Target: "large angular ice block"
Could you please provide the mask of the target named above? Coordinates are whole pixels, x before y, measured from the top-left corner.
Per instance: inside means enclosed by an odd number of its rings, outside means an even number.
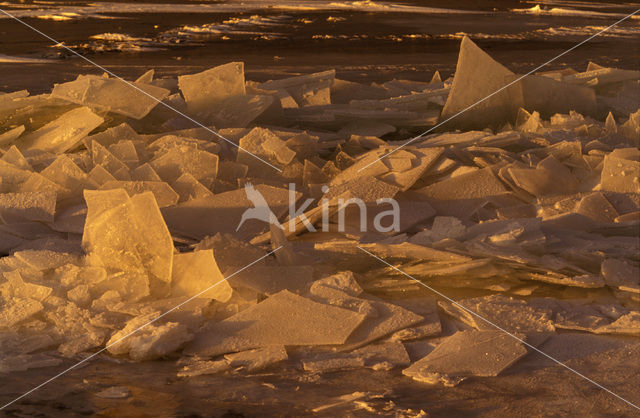
[[[244,62],[232,62],[205,71],[197,74],[186,75],[178,77],[178,83],[187,104],[188,109],[190,113],[195,114],[208,111],[210,107],[227,98],[233,96],[245,94]]]
[[[88,257],[89,264],[126,272],[145,274],[162,282],[170,282],[172,272],[173,242],[152,192],[141,193],[130,198],[124,189],[96,191],[85,190],[84,195],[87,202],[88,210],[82,243]]]

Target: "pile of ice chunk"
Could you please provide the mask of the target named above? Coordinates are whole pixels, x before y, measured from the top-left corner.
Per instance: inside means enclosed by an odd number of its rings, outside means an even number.
[[[55,365],[66,359],[107,346],[109,354],[143,360],[181,355],[179,377],[237,371],[253,372],[287,361],[293,351],[299,368],[310,374],[365,367],[380,371],[403,367],[404,374],[422,382],[456,385],[469,376],[496,376],[531,351],[522,341],[538,346],[560,330],[605,334],[640,335],[640,283],[638,229],[640,222],[640,133],[639,72],[590,65],[586,72],[566,70],[541,73],[521,80],[465,37],[454,79],[441,80],[438,73],[428,82],[397,80],[369,86],[337,79],[334,70],[259,83],[245,80],[243,63],[233,62],[196,74],[156,79],[151,71],[135,82],[90,75],[54,87],[51,93],[31,97],[26,91],[0,94],[0,348],[3,372]],[[374,218],[380,199],[394,199],[401,214],[396,224],[381,231]],[[368,218],[353,208],[341,212],[338,198],[359,198],[370,212]],[[399,141],[440,122],[448,128],[402,145]],[[425,297],[418,281],[455,296],[455,300]],[[263,220],[245,217],[247,209],[267,205],[271,213]],[[365,253],[375,254],[415,278],[415,282]],[[310,199],[298,217],[288,207]],[[327,220],[331,230],[315,231]],[[191,118],[211,128],[194,127]],[[342,216],[346,229],[337,231]]]

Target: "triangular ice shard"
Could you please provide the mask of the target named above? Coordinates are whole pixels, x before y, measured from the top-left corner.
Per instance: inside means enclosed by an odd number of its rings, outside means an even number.
[[[504,121],[513,119],[518,108],[522,106],[522,98],[515,89],[504,88],[509,83],[508,78],[514,76],[513,72],[494,60],[467,37],[465,36],[462,41],[454,79],[450,93],[441,115],[441,120],[446,120],[461,112],[455,119],[453,123],[456,127],[473,128],[484,128],[490,125],[497,125]]]

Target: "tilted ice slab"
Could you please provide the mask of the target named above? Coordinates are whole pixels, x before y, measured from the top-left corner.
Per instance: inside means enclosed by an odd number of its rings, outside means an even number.
[[[52,97],[58,98],[100,110],[104,110],[137,119],[141,119],[145,116],[157,105],[169,95],[168,90],[148,84],[132,82],[126,82],[120,79],[108,78],[89,75],[84,75],[72,82],[56,85],[52,92]]]

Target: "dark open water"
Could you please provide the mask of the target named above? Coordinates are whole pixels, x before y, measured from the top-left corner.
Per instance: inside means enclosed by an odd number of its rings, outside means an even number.
[[[428,80],[436,69],[445,77],[454,71],[460,37],[466,33],[500,61],[515,71],[525,72],[546,61],[640,7],[640,3],[585,1],[402,1],[243,1],[175,1],[148,2],[50,2],[10,1],[0,2],[0,7],[121,76],[134,78],[153,67],[159,76],[191,73],[232,60],[246,61],[247,78],[259,81],[286,75],[336,68],[339,77],[357,81],[381,81],[396,78]],[[0,16],[0,92],[27,88],[33,93],[47,91],[53,83],[73,79],[79,73],[101,73],[97,69],[70,54],[30,29],[4,16]],[[549,69],[570,66],[583,70],[589,61],[624,68],[640,68],[640,19],[629,19],[613,30],[597,38],[550,65]],[[14,62],[26,57],[46,60],[39,63]],[[540,11],[532,9],[537,3],[542,7]]]

